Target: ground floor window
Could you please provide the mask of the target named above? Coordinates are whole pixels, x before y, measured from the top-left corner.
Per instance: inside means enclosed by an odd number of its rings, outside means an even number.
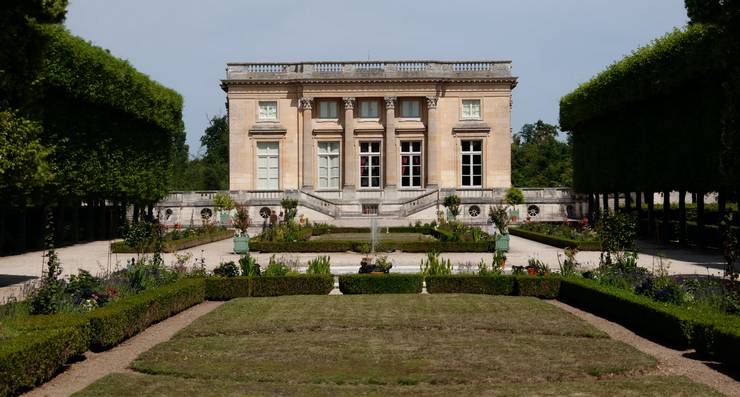
[[[279,187],[279,142],[257,142],[257,190],[277,190]]]
[[[402,141],[401,146],[401,187],[421,187],[422,173],[422,164],[421,141]]]
[[[482,140],[463,140],[461,143],[461,174],[462,178],[461,183],[462,186],[478,187],[482,186]]]
[[[380,159],[380,142],[360,142],[360,187],[380,187],[381,170]]]
[[[326,189],[329,188],[339,188],[340,180],[340,153],[339,142],[318,142],[318,187]]]

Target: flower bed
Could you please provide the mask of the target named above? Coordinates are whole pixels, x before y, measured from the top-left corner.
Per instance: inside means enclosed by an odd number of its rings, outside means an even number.
[[[196,229],[186,229],[186,231],[172,231],[165,234],[162,243],[162,251],[167,253],[185,249],[213,242],[231,238],[234,236],[234,230],[218,228],[211,229],[200,228]],[[119,241],[111,243],[111,252],[116,253],[137,253],[136,248],[128,246],[124,241]],[[156,249],[154,243],[149,243],[144,248],[144,252],[154,252]]]

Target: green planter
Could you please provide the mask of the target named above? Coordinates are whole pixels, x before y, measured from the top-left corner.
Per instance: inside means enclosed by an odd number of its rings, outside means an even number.
[[[246,236],[236,236],[233,238],[234,244],[234,252],[238,254],[244,254],[249,253],[249,236],[245,235]]]
[[[514,210],[510,210],[509,214],[512,221],[513,222],[517,222],[520,214],[518,210],[512,209]]]
[[[219,212],[220,224],[225,226],[228,225],[230,218],[230,213],[227,211],[221,211]]]
[[[509,242],[510,238],[509,234],[497,234],[495,238],[495,250],[498,251],[508,252],[509,250]]]

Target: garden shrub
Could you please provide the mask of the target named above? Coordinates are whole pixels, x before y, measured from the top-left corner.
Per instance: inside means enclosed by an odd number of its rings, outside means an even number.
[[[330,256],[320,256],[310,261],[309,260],[307,269],[306,274],[313,275],[331,275]]]
[[[297,275],[293,276],[271,277],[270,276],[256,277],[214,278],[205,278],[205,290],[206,298],[210,300],[227,300],[239,297],[277,296],[286,295],[327,295],[333,288],[335,279],[331,276],[320,276]]]
[[[241,275],[248,277],[260,276],[260,266],[252,256],[248,253],[242,256],[241,256],[239,260],[239,264],[241,269]]]
[[[269,259],[268,265],[264,271],[263,275],[269,277],[275,277],[286,276],[292,272],[296,274],[291,267],[279,260],[275,258],[277,257],[273,254]]]
[[[301,241],[297,244],[292,242],[276,242],[253,239],[250,243],[250,250],[257,252],[269,253],[312,252],[318,253],[339,252],[363,252],[363,246],[368,246],[367,242],[342,240],[338,241]],[[487,241],[381,241],[376,248],[376,252],[392,252],[397,250],[405,252],[423,253],[428,251],[445,252],[491,252],[495,250],[494,241]]]
[[[614,287],[602,285],[595,281],[583,279],[562,279],[560,289],[559,300],[574,306],[619,323],[653,340],[665,343],[672,347],[685,348],[691,346],[693,328],[695,316],[689,309],[666,303],[656,302],[647,297],[637,295],[631,292]]]
[[[220,265],[213,269],[213,273],[215,276],[226,277],[235,277],[239,275],[239,269],[236,264],[232,260],[227,262],[223,262],[219,264]]]
[[[451,261],[448,259],[440,258],[440,257],[438,252],[427,252],[426,259],[422,259],[420,266],[420,271],[423,276],[431,276],[450,275],[452,272],[452,268]]]
[[[204,284],[202,279],[184,279],[177,282],[142,292],[138,294],[124,297],[103,307],[91,311],[88,315],[92,329],[91,349],[102,350],[111,347],[136,334],[156,322],[163,320],[204,300]]]
[[[89,321],[80,322],[72,321],[68,325],[60,328],[56,322],[51,325],[42,325],[42,320],[35,325],[41,328],[35,330],[25,331],[20,336],[4,339],[0,345],[0,396],[6,396],[15,395],[23,389],[31,388],[48,380],[56,374],[71,358],[82,355],[88,348],[90,340],[90,330]]]
[[[489,276],[467,275],[450,275],[448,276],[432,276],[426,277],[426,288],[429,293],[464,293],[479,294],[502,295],[509,295],[513,294],[515,285],[515,278],[510,276]]]
[[[173,231],[163,236],[161,247],[161,251],[167,253],[174,252],[185,249],[212,242],[226,239],[234,236],[234,231],[227,229],[213,228],[207,231],[203,228],[199,228],[192,231]],[[126,253],[155,252],[155,244],[151,241],[146,242],[141,248],[136,248],[129,245],[124,241],[120,241],[111,243],[111,252],[116,253]]]
[[[601,245],[598,240],[579,240],[537,232],[525,229],[521,227],[512,227],[508,229],[511,235],[518,236],[545,244],[560,248],[575,248],[582,251],[601,251]]]
[[[521,296],[533,296],[546,299],[554,299],[558,297],[561,285],[561,279],[558,277],[550,276],[546,277],[538,276],[516,276],[516,293]]]
[[[377,275],[358,274],[354,275],[345,275],[339,276],[339,289],[344,294],[373,294],[396,293],[420,293],[422,290],[423,280],[423,276],[419,274],[393,274]]]

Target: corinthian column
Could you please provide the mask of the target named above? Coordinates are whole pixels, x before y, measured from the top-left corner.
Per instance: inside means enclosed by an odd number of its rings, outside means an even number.
[[[440,146],[440,133],[438,130],[437,112],[436,110],[438,97],[434,96],[427,96],[426,100],[428,112],[427,113],[427,149],[426,151],[427,187],[435,188],[439,187],[440,182],[439,178],[439,151],[443,149]]]
[[[312,112],[312,106],[313,98],[303,97],[299,101],[299,105],[302,110],[303,118],[303,143],[302,147],[303,155],[302,169],[303,175],[303,181],[302,185],[303,189],[309,190],[313,190],[313,176],[314,172],[313,167],[313,143]]]
[[[343,149],[344,167],[343,171],[344,179],[343,189],[347,195],[352,195],[355,189],[356,179],[356,174],[354,146],[353,138],[354,130],[354,111],[355,97],[343,97],[345,107],[344,128],[344,142]]]
[[[385,188],[392,192],[396,190],[398,176],[397,163],[397,155],[395,135],[395,109],[396,97],[385,97],[386,113],[386,122],[385,151]]]

